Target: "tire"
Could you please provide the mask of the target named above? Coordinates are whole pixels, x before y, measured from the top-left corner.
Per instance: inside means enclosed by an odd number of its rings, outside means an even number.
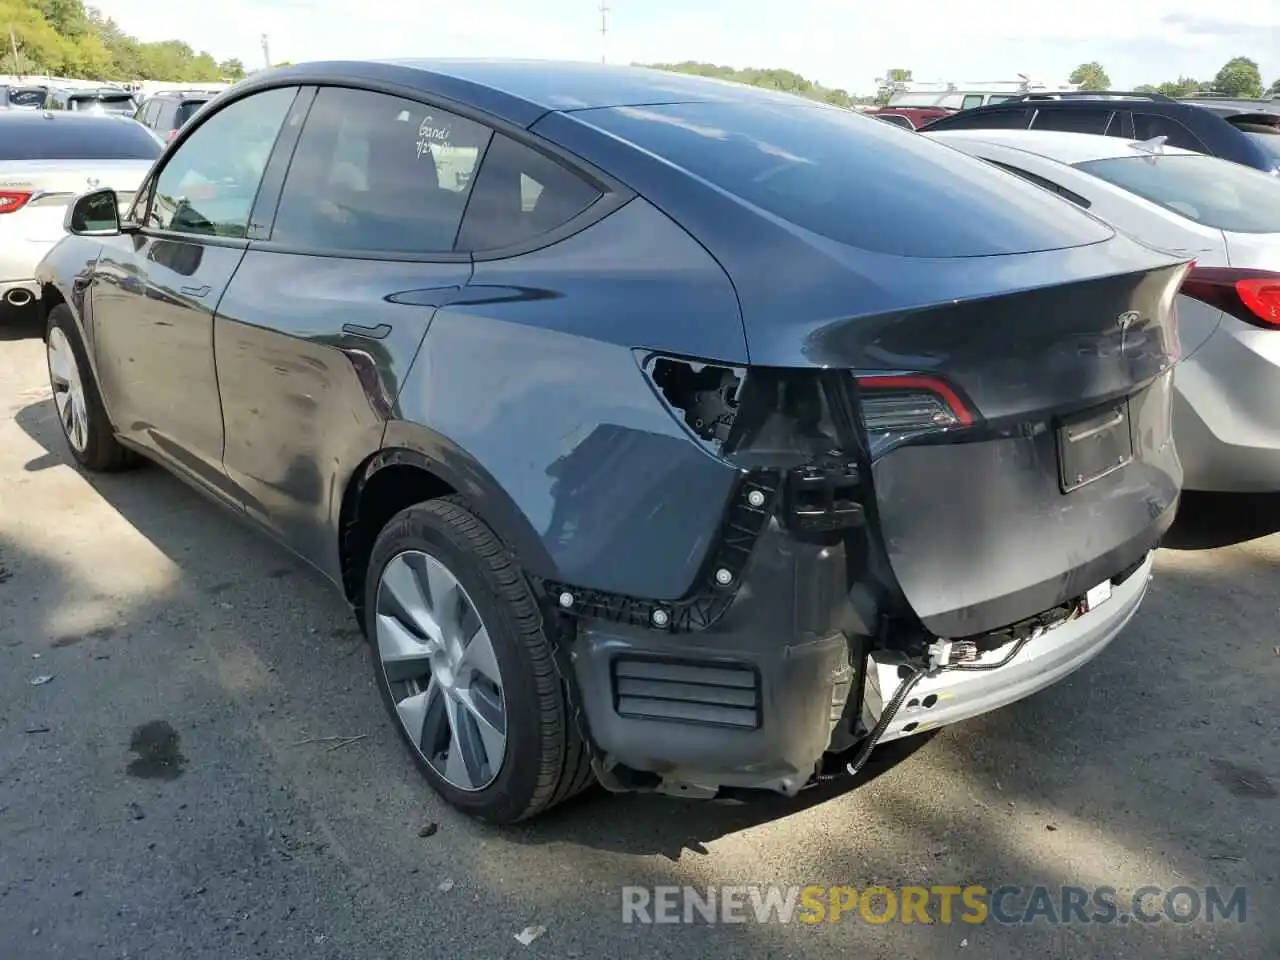
[[[71,310],[64,304],[59,304],[50,311],[45,332],[46,352],[51,387],[62,433],[75,460],[85,469],[95,472],[111,472],[135,466],[140,458],[119,443],[107,414]],[[79,399],[74,401],[66,376],[55,376],[56,354],[63,349],[68,350],[74,362],[74,378],[78,381]]]
[[[594,781],[589,752],[576,729],[538,605],[525,577],[495,534],[456,497],[418,503],[395,515],[375,540],[365,582],[365,631],[370,641],[372,664],[385,707],[432,787],[452,806],[480,820],[503,825],[533,817],[583,790]],[[445,776],[452,767],[443,753],[423,746],[448,740],[447,756],[451,761],[461,741],[480,742],[457,732],[460,725],[476,722],[458,703],[494,702],[493,690],[480,673],[467,674],[465,662],[473,646],[465,644],[458,667],[432,670],[427,679],[399,680],[399,672],[420,670],[420,654],[392,661],[395,680],[388,671],[388,632],[406,622],[398,599],[411,566],[416,587],[441,568],[457,582],[458,609],[473,609],[481,624],[470,643],[486,633],[499,671],[505,748],[497,771],[490,761],[475,767],[492,780],[477,775],[466,788]],[[428,715],[434,713],[437,729],[445,707],[422,706],[422,723],[408,703],[431,704],[432,685],[441,703],[452,703],[462,720],[447,719],[450,727],[432,737]],[[433,610],[428,619],[442,624],[449,618],[435,614],[434,580],[419,598]],[[456,635],[469,636],[475,622],[461,615]],[[486,694],[459,692],[467,675],[471,691],[488,690]],[[419,630],[411,643],[431,633]],[[448,659],[444,651],[431,656]]]

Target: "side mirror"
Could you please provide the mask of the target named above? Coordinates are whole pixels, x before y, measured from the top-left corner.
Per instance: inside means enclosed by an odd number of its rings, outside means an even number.
[[[109,188],[101,188],[78,196],[71,204],[64,219],[64,229],[71,234],[81,236],[110,236],[122,233],[121,218],[116,191]]]

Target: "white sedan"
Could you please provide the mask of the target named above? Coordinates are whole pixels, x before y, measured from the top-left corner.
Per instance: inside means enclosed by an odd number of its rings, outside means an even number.
[[[1185,489],[1230,492],[1280,490],[1280,178],[1220,159],[1164,145],[1161,138],[1141,143],[1105,136],[1044,130],[948,130],[920,134],[992,163],[1056,193],[1146,244],[1195,258],[1178,300],[1181,359],[1175,375],[1174,436],[1185,471]]]
[[[44,255],[64,234],[64,217],[70,202],[78,195],[99,187],[115,188],[125,208],[164,146],[153,133],[130,117],[67,111],[0,110],[0,312],[25,307],[41,296],[34,270]]]

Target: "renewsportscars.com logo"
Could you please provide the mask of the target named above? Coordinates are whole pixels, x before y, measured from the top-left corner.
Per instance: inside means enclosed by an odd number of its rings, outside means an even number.
[[[992,889],[982,885],[886,886],[805,886],[747,885],[697,888],[690,886],[622,887],[622,919],[624,923],[665,924],[696,923],[799,923],[814,924],[859,921],[875,924],[982,924],[993,922],[1006,925],[1049,924],[1137,924],[1213,922],[1246,922],[1247,890],[1238,886],[1227,892],[1215,886],[1204,887],[1147,885],[1123,893],[1114,887],[1028,886],[1005,885]]]

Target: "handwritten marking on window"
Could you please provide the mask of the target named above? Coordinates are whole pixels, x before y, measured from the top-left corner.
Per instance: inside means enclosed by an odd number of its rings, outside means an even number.
[[[450,140],[451,132],[448,126],[436,126],[432,115],[426,115],[419,127],[417,132],[416,151],[418,160],[434,145],[445,147],[450,146]]]

